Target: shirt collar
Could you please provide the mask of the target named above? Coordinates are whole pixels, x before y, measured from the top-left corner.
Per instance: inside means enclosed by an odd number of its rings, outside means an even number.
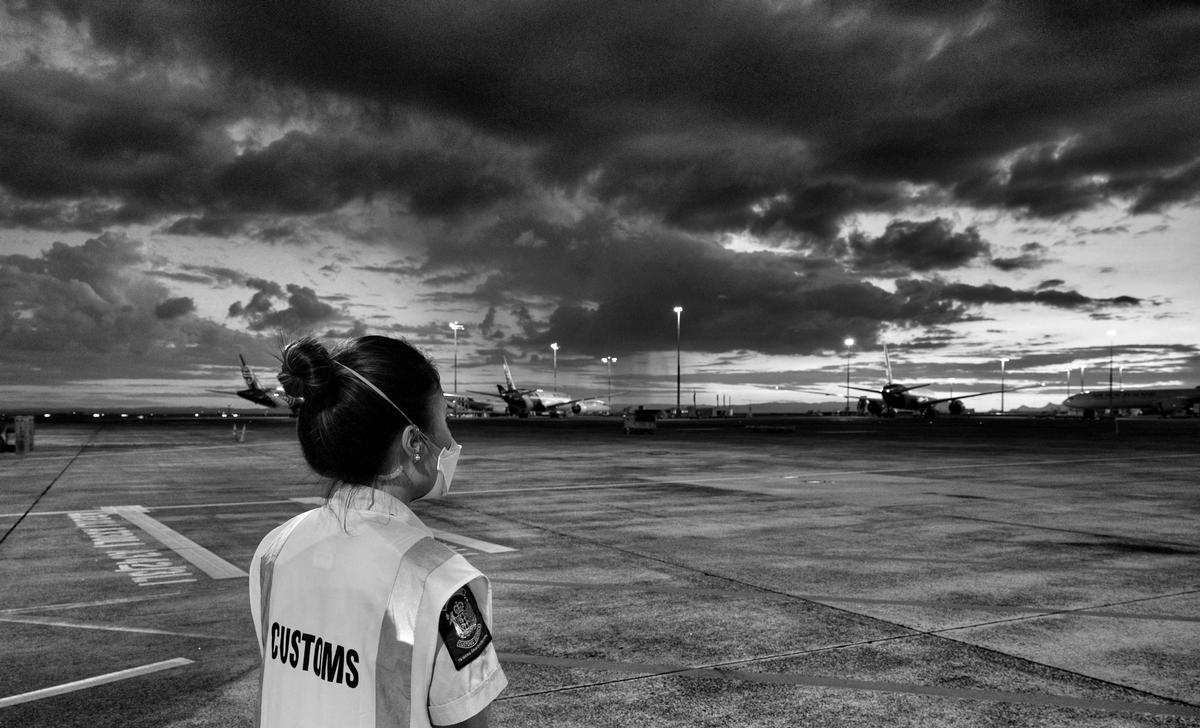
[[[432,535],[431,531],[404,502],[382,490],[367,486],[339,486],[327,501],[327,506],[337,514],[343,517],[347,511],[358,511],[387,516],[398,519],[406,524],[428,532]]]

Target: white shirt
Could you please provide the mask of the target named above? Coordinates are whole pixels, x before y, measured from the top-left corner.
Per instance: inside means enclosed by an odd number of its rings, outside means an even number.
[[[432,533],[403,502],[379,490],[341,487],[326,506],[305,512],[272,531],[260,542],[250,569],[251,609],[263,656],[260,725],[269,727],[338,726],[378,727],[448,725],[465,720],[483,710],[508,684],[490,640],[491,596],[489,580],[458,554],[433,539]]]

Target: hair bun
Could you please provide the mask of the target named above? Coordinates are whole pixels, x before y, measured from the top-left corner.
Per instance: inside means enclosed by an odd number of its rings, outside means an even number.
[[[307,336],[289,343],[284,347],[281,358],[281,369],[278,378],[286,394],[292,397],[302,398],[305,403],[312,405],[318,405],[332,396],[336,383],[333,360],[329,351],[313,337]]]

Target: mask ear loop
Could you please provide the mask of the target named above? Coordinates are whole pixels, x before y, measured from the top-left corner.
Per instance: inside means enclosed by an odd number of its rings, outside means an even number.
[[[384,392],[362,375],[353,369],[340,362],[334,362],[336,363],[359,380],[395,409],[398,412],[421,434],[420,429],[405,412],[394,403]],[[400,472],[400,467],[395,472],[380,476],[385,480],[391,480],[398,476]],[[413,459],[415,463],[420,461],[420,452],[414,454]]]

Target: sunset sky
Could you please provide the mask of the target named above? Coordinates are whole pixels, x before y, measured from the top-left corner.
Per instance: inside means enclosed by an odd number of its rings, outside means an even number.
[[[1124,387],[1200,384],[1200,7],[1191,2],[876,2],[370,1],[340,2],[3,0],[0,16],[0,405],[241,404],[207,389],[239,389],[238,353],[272,384],[279,341],[309,331],[331,339],[370,333],[404,337],[435,358],[448,391],[454,387],[452,320],[458,322],[458,389],[494,390],[506,356],[519,383],[604,396],[611,355],[616,403],[675,401],[677,306],[683,398],[700,402],[820,401],[796,388],[840,393],[848,362],[854,385],[882,385],[885,342],[899,382],[936,382],[932,394],[995,389],[1004,358],[1008,385],[1048,383],[1011,397],[1009,406],[1062,401],[1067,378],[1106,388],[1110,352]]]

